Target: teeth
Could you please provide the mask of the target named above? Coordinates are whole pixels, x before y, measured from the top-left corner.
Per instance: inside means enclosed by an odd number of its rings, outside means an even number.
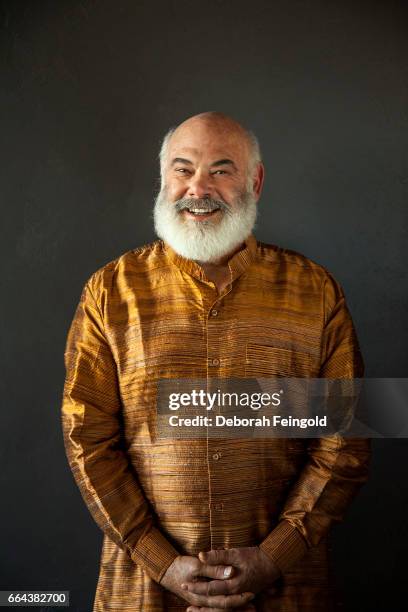
[[[197,214],[206,214],[214,212],[219,209],[206,210],[200,209],[188,209],[190,213]]]

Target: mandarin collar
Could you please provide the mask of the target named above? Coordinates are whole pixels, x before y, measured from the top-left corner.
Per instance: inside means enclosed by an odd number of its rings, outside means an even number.
[[[235,253],[227,263],[231,273],[231,282],[240,276],[250,265],[255,259],[257,248],[257,241],[254,235],[250,234],[244,241],[244,246],[239,251]],[[206,275],[201,265],[195,261],[184,257],[180,255],[167,243],[163,242],[164,250],[169,259],[180,269],[199,280],[206,282],[211,282]]]

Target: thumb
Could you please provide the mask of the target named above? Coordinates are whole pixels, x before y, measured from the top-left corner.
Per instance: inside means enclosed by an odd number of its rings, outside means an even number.
[[[202,564],[196,575],[202,576],[214,579],[223,580],[228,579],[232,577],[234,573],[234,569],[232,566],[224,565],[213,565],[202,563]]]

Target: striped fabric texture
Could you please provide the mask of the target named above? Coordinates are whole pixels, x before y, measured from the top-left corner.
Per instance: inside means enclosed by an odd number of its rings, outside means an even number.
[[[347,378],[363,376],[363,364],[353,324],[340,286],[326,269],[297,253],[260,242],[252,234],[229,262],[231,281],[220,296],[199,265],[182,257],[160,240],[126,253],[95,272],[85,284],[68,335],[65,353],[66,376],[62,405],[62,425],[68,461],[87,507],[104,534],[94,612],[120,611],[145,612],[185,610],[189,604],[163,589],[159,582],[177,554],[193,555],[215,548],[259,546],[279,565],[284,577],[270,589],[257,596],[255,603],[257,611],[316,612],[330,609],[327,539],[331,523],[342,520],[349,504],[368,476],[369,441],[335,436],[318,439],[235,439],[165,440],[157,438],[156,407],[157,381],[161,378],[261,377],[276,376]]]

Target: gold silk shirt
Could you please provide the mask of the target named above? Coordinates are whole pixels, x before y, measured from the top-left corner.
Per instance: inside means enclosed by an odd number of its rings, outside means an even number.
[[[128,252],[96,271],[85,284],[68,336],[65,354],[66,376],[63,394],[62,421],[66,454],[77,484],[92,515],[104,533],[94,612],[151,612],[185,610],[188,604],[160,586],[161,577],[178,554],[194,555],[210,549],[260,545],[282,570],[283,577],[272,590],[259,594],[254,602],[258,611],[313,612],[329,609],[328,587],[327,536],[331,524],[342,519],[348,505],[368,475],[369,441],[335,436],[318,439],[236,439],[158,440],[156,433],[156,404],[157,382],[160,378],[255,377],[278,376],[347,378],[363,376],[363,365],[353,325],[341,287],[323,267],[295,252],[258,242],[252,234],[229,262],[230,282],[220,295],[199,264],[180,256],[161,240]]]

